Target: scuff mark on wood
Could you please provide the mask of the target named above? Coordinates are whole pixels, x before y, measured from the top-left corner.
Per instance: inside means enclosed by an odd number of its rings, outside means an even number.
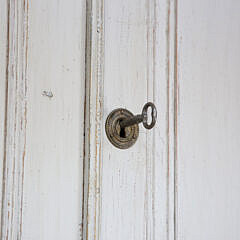
[[[53,96],[53,95],[52,91],[46,91],[45,89],[42,93],[42,96],[45,96],[49,98],[50,100]]]

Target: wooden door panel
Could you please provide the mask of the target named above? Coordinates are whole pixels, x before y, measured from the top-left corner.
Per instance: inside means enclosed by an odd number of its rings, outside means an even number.
[[[149,239],[160,238],[165,239],[173,233],[173,218],[172,203],[172,185],[173,173],[168,170],[172,164],[173,128],[171,127],[173,122],[173,76],[174,68],[170,61],[174,56],[173,47],[173,40],[174,28],[171,27],[171,38],[170,34],[170,20],[174,27],[174,4],[167,1],[106,1],[93,1],[89,4],[88,9],[87,72],[88,82],[87,117],[86,128],[88,132],[86,136],[86,153],[87,157],[86,190],[88,205],[85,210],[85,219],[86,227],[85,235],[86,239],[101,239],[108,240],[113,238],[117,240],[124,239]],[[143,126],[139,124],[140,130],[138,141],[131,148],[124,150],[114,147],[109,141],[105,133],[105,122],[108,115],[112,110],[120,107],[125,108],[136,114],[140,113],[143,106],[147,101],[153,101],[157,107],[159,114],[156,126],[151,131],[147,131]]]
[[[1,239],[96,239],[100,240],[121,239],[183,239],[188,240],[213,239],[239,239],[239,169],[239,147],[240,142],[238,121],[240,112],[239,81],[240,42],[239,15],[240,4],[236,1],[207,1],[147,0],[117,1],[103,0],[79,1],[73,0],[13,1],[1,0],[1,25],[0,116],[1,199]],[[135,145],[126,150],[117,149],[109,142],[105,133],[105,120],[113,109],[123,107],[136,114],[140,113],[143,106],[148,101],[154,102],[158,111],[157,125],[149,132],[140,125],[139,137]]]
[[[2,225],[1,239],[79,239],[81,235],[82,219],[83,138],[85,75],[85,1],[62,1],[48,0],[46,1],[1,1],[6,14],[5,24],[6,50],[6,67],[2,73],[1,82],[6,85],[4,90],[7,95],[4,111],[6,111],[4,156],[1,155],[3,162],[3,196]],[[1,109],[5,99],[1,96]]]
[[[239,25],[240,17],[239,13],[240,5],[238,1],[178,1],[177,45],[177,82],[178,86],[177,119],[177,148],[176,167],[177,171],[176,184],[176,233],[177,239],[196,239],[232,239],[236,240],[240,238],[240,209],[239,205],[240,199],[240,161],[239,152],[240,138],[239,134],[240,98],[239,92],[240,86],[239,76],[240,72],[239,64],[240,60],[240,30]]]

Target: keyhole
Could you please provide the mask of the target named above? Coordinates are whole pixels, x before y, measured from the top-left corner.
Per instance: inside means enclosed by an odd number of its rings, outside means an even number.
[[[120,137],[122,138],[126,138],[126,135],[125,128],[120,128]]]
[[[121,138],[126,138],[126,134],[125,127],[120,127],[120,131],[119,134]],[[122,119],[118,122],[120,123],[123,119]]]

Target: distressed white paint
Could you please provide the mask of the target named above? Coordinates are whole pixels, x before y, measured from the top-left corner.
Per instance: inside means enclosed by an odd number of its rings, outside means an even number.
[[[84,239],[98,239],[98,230],[100,222],[99,218],[100,200],[99,190],[100,180],[100,166],[102,151],[102,134],[103,130],[102,117],[102,104],[103,100],[102,96],[103,80],[103,54],[104,28],[103,13],[104,15],[103,6],[103,1],[87,1],[87,15],[86,44],[86,97],[85,132],[85,162],[84,193],[84,229],[83,233]]]
[[[8,15],[7,24],[7,40],[6,53],[7,57],[5,82],[7,80],[5,110],[6,108],[6,115],[4,143],[3,170],[2,206],[1,239],[16,239],[21,237],[22,231],[23,203],[24,166],[26,153],[26,133],[27,111],[27,101],[26,97],[27,89],[26,73],[27,63],[27,5],[21,1],[17,2],[13,1],[8,3],[7,10]]]
[[[88,8],[89,23],[87,43],[88,69],[87,76],[88,82],[86,132],[86,166],[86,177],[85,182],[87,186],[85,191],[88,195],[85,212],[85,233],[86,239],[154,239],[158,238],[167,239],[173,236],[173,173],[169,170],[173,163],[173,124],[171,128],[169,124],[174,122],[173,108],[174,104],[173,100],[174,78],[174,64],[170,64],[170,59],[174,59],[174,50],[175,18],[174,2],[164,1],[92,1]],[[148,101],[152,101],[156,104],[159,115],[156,127],[151,131],[146,131],[141,125],[139,138],[137,142],[132,148],[125,150],[117,149],[110,144],[105,134],[104,124],[107,116],[114,108],[123,107],[128,109],[134,113],[140,113],[143,106]]]
[[[2,193],[1,239],[97,239],[102,240],[117,239],[162,239],[166,240],[239,239],[240,233],[238,224],[240,220],[239,197],[239,144],[238,123],[240,104],[238,75],[240,31],[238,26],[240,5],[235,1],[196,1],[153,0],[109,1],[98,0],[86,1],[69,0],[17,1],[1,1],[1,23],[0,116],[0,145]],[[139,139],[131,149],[120,150],[112,146],[106,138],[104,126],[107,115],[116,107],[124,107],[135,113],[140,113],[142,107],[146,101],[153,101],[159,110],[156,128],[147,132],[141,125]],[[84,194],[84,231],[82,237],[82,202]],[[83,183],[83,159],[85,155],[85,175]],[[85,15],[87,20],[85,33]]]
[[[93,86],[98,86],[97,91],[91,90],[89,101],[89,125],[90,129],[88,154],[90,166],[87,178],[89,182],[89,192],[86,231],[90,239],[127,239],[152,239],[156,238],[169,239],[239,239],[239,178],[238,147],[239,143],[238,126],[239,107],[238,80],[239,4],[236,2],[214,1],[210,3],[206,1],[197,2],[181,1],[178,6],[176,1],[114,1],[105,1],[100,3],[93,1],[93,7],[89,13],[93,18],[94,27],[90,30],[92,43],[89,50],[92,65],[89,71]],[[125,107],[137,114],[141,107],[148,100],[155,101],[159,114],[158,124],[152,132],[147,132],[141,127],[139,140],[130,150],[118,150],[109,143],[104,132],[104,121],[111,110],[117,107]],[[98,70],[93,68],[98,65]]]
[[[1,6],[0,11],[0,65],[0,117],[0,199],[2,199],[2,191],[3,165],[3,161],[5,153],[5,121],[6,113],[5,115],[6,108],[5,110],[6,92],[6,85],[7,71],[6,71],[8,59],[8,24],[7,26],[8,13],[7,8],[8,8],[6,0],[1,0],[0,3]],[[0,212],[1,214],[2,206],[2,200],[0,203]],[[1,223],[1,218],[0,220],[0,225]]]
[[[49,0],[43,1],[23,1],[2,1],[1,12],[1,35],[5,37],[1,44],[1,76],[1,128],[1,159],[4,165],[3,188],[3,203],[1,235],[1,239],[80,239],[82,232],[82,190],[84,103],[84,88],[85,82],[84,78],[85,64],[85,2],[76,0],[64,1]],[[3,129],[3,123],[5,107],[7,115],[6,129]],[[2,145],[2,137],[6,130],[6,146]],[[53,93],[51,97],[44,95],[44,91]],[[7,99],[6,106],[4,96],[6,92]],[[7,29],[9,29],[9,37],[7,37]],[[4,86],[7,81],[8,89]]]
[[[240,113],[240,70],[239,66],[240,60],[240,14],[240,2],[232,0],[228,1],[221,0],[215,1],[184,1],[178,1],[177,43],[177,80],[178,88],[177,113],[177,137],[176,168],[177,172],[176,181],[176,239],[183,240],[198,240],[202,239],[221,240],[229,239],[234,240],[240,239],[240,151],[240,129],[239,125]]]

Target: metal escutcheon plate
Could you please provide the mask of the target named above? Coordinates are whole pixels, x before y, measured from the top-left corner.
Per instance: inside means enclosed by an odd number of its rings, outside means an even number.
[[[120,108],[114,110],[108,115],[105,126],[106,133],[109,140],[115,147],[122,149],[126,149],[132,146],[136,141],[139,135],[139,129],[138,124],[135,124],[131,126],[121,129],[119,122],[124,119],[135,116],[131,113],[131,112],[125,109]]]

